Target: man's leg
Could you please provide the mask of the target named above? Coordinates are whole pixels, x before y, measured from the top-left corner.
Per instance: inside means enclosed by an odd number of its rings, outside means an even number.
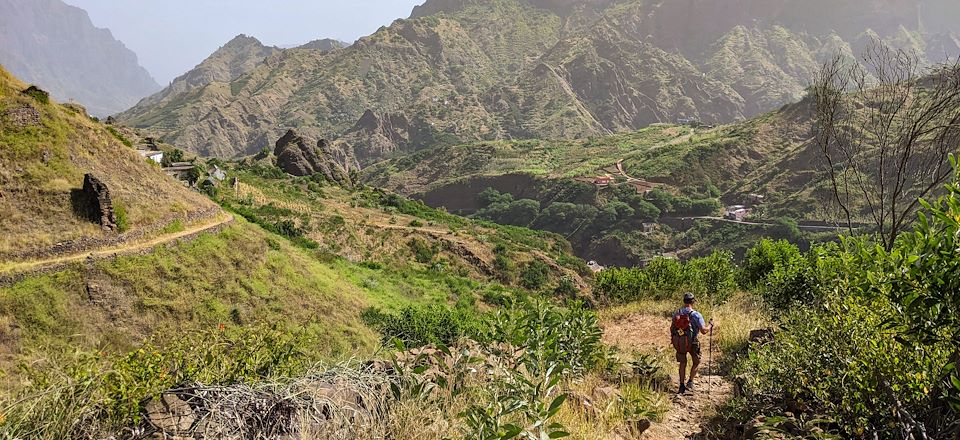
[[[690,383],[696,378],[701,361],[701,355],[700,344],[698,343],[692,347],[691,356],[693,363],[691,368],[690,377]]]
[[[679,364],[679,372],[680,386],[681,392],[685,391],[686,377],[687,355],[684,353],[677,352],[676,358]]]

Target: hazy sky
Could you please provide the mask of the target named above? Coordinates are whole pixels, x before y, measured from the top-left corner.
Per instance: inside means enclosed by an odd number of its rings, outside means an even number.
[[[296,45],[320,38],[332,38],[350,42],[400,18],[408,17],[414,5],[419,4],[424,0],[63,0],[67,3],[86,9],[96,27],[109,28],[115,37],[138,54],[141,63],[162,86],[193,67],[233,37],[241,33],[253,36],[268,45]]]

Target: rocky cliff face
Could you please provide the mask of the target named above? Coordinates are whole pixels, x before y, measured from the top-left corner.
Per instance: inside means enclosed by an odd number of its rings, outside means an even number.
[[[280,51],[279,48],[265,46],[255,38],[241,34],[230,41],[216,51],[192,70],[174,80],[168,90],[174,93],[188,91],[215,82],[228,82],[250,71],[263,62],[268,57]]]
[[[234,38],[216,51],[193,69],[173,80],[170,85],[158,93],[145,98],[137,104],[137,108],[151,108],[163,106],[175,101],[199,88],[215,83],[227,83],[252,70],[264,62],[269,57],[281,51],[279,48],[265,46],[255,38],[241,34]],[[119,114],[118,118],[136,117],[128,111]]]
[[[105,231],[115,231],[117,227],[114,213],[113,206],[108,187],[100,180],[88,173],[84,177],[82,188],[78,198],[80,202],[78,208],[81,213],[91,221],[101,226],[101,229]]]
[[[86,12],[57,0],[0,0],[0,64],[22,80],[39,85],[61,101],[75,100],[85,106],[90,113],[100,116],[110,115],[125,109],[134,104],[141,98],[157,91],[161,88],[138,63],[136,55],[113,37],[109,30],[95,28]]]
[[[856,54],[873,41],[929,55],[928,62],[936,62],[960,47],[954,35],[924,33],[923,3],[939,0],[679,0],[656,2],[636,0],[431,0],[415,9],[411,19],[398,21],[347,48],[326,53],[293,48],[275,55],[228,83],[213,83],[159,105],[141,105],[125,114],[125,122],[140,126],[200,153],[231,157],[258,152],[269,139],[281,136],[278,127],[296,126],[306,137],[334,139],[331,148],[364,165],[389,155],[442,144],[509,138],[564,138],[590,136],[640,128],[652,123],[692,118],[709,123],[726,123],[759,114],[800,98],[807,83],[822,61],[837,53]]]
[[[349,175],[345,168],[334,159],[334,155],[326,140],[320,139],[315,147],[311,147],[305,138],[291,128],[287,133],[276,142],[274,153],[277,164],[284,172],[296,176],[309,176],[320,173],[329,181],[345,187],[351,187],[352,185]]]

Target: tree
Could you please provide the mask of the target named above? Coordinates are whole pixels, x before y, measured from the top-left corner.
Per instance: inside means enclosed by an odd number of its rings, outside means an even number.
[[[164,154],[162,162],[162,166],[167,167],[171,166],[174,163],[180,162],[184,162],[185,156],[184,152],[179,149],[174,149]]]
[[[866,52],[862,64],[850,63],[841,55],[824,64],[814,80],[811,89],[811,97],[814,107],[814,140],[823,158],[832,186],[833,199],[838,205],[851,232],[854,216],[864,215],[872,222],[885,249],[891,249],[898,235],[907,226],[919,207],[919,200],[943,184],[952,172],[946,158],[960,143],[960,60],[944,65],[923,68],[917,57],[906,52],[892,49],[880,43],[875,43]]]
[[[494,188],[488,187],[477,195],[481,207],[486,207],[495,203],[511,203],[514,199],[510,193],[501,193]]]

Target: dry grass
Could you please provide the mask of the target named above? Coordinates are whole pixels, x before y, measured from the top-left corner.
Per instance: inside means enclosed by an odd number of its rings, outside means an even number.
[[[212,209],[215,205],[204,197],[162,173],[158,167],[149,163],[107,131],[105,126],[69,108],[53,103],[44,104],[20,93],[25,86],[0,68],[0,188],[4,189],[0,202],[0,255],[32,251],[66,241],[105,236],[98,227],[75,215],[71,200],[71,191],[81,189],[84,173],[91,173],[108,185],[114,204],[126,208],[130,230],[161,228],[176,218],[184,218],[188,213]],[[29,107],[40,113],[40,126],[20,126],[2,116],[6,109]]]
[[[600,311],[601,322],[605,329],[605,341],[622,349],[640,347],[655,351],[670,352],[669,329],[671,314],[682,306],[681,302],[646,300],[606,309]],[[716,305],[706,301],[696,304],[695,308],[702,313],[707,321],[713,320],[715,325],[713,336],[716,350],[721,353],[733,351],[746,345],[750,331],[770,327],[772,321],[758,299],[747,293],[741,292],[736,294],[724,304]],[[651,321],[650,317],[656,317],[659,321]]]
[[[566,387],[570,395],[585,396],[590,399],[591,408],[586,408],[574,400],[568,400],[556,417],[556,421],[561,422],[571,435],[570,439],[585,440],[616,438],[634,438],[630,421],[644,419],[656,421],[670,408],[663,394],[651,388],[648,384],[634,383],[611,384],[597,374],[590,374],[580,380],[569,383]],[[616,394],[608,394],[602,391],[616,389]]]

